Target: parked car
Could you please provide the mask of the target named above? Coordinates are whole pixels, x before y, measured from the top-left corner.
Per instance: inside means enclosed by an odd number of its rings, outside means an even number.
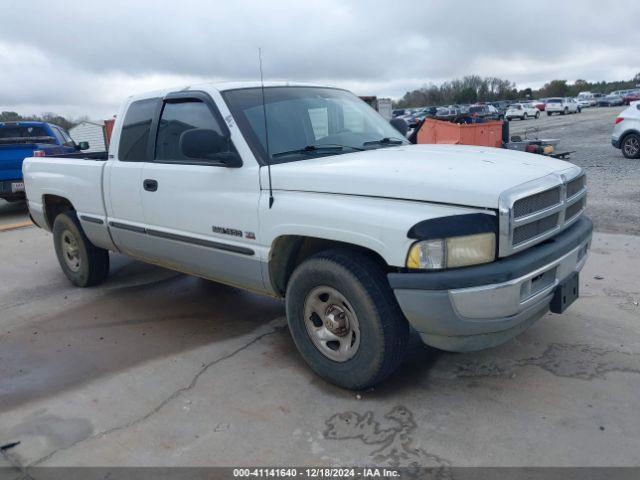
[[[576,101],[572,98],[566,98],[556,97],[547,99],[546,109],[548,117],[555,113],[562,115],[565,115],[571,113],[580,113],[581,108]]]
[[[458,108],[452,107],[438,107],[435,117],[437,120],[452,121],[459,117],[462,113]]]
[[[531,104],[540,111],[545,111],[546,106],[544,98],[539,100],[535,100],[531,101]]]
[[[409,110],[407,109],[394,109],[392,113],[394,117],[403,116],[405,116],[409,114]]]
[[[18,122],[0,122],[0,198],[9,201],[16,201],[23,200],[25,196],[22,172],[22,165],[24,158],[33,156],[36,151],[41,155],[59,155],[76,152],[82,148],[89,149],[88,144],[77,145],[65,130],[56,125],[42,122],[22,121]]]
[[[600,97],[597,101],[597,106],[602,107],[620,106],[624,104],[623,97],[616,95],[611,94],[603,97]]]
[[[640,101],[635,101],[628,108],[621,112],[615,120],[611,141],[614,147],[620,149],[625,157],[631,159],[636,159],[640,158]]]
[[[622,90],[619,90],[611,92],[611,93],[609,94],[623,97],[632,92],[636,91],[636,89],[626,89]]]
[[[577,97],[576,100],[582,108],[595,106],[596,104],[596,98],[594,94],[590,92],[580,92]]]
[[[526,120],[529,118],[533,118],[538,119],[540,116],[540,111],[531,104],[529,103],[516,103],[509,106],[505,114],[505,118],[510,121],[515,118],[519,118],[521,120]]]
[[[633,102],[638,101],[640,101],[640,90],[634,90],[636,91],[631,91],[625,94],[623,98],[623,104],[625,105],[629,105]]]
[[[486,120],[502,120],[505,116],[499,112],[495,106],[488,104],[484,104],[482,105],[470,105],[468,113],[472,118],[480,118]]]
[[[421,112],[423,114],[428,117],[432,117],[436,115],[437,111],[437,107],[433,106],[428,106],[430,107],[424,107]]]
[[[495,101],[497,102],[492,102],[491,105],[495,107],[502,116],[503,118],[510,103],[509,101]]]
[[[582,168],[558,159],[501,149],[448,145],[410,145],[388,122],[350,92],[333,88],[277,84],[264,87],[255,82],[175,88],[129,97],[117,116],[109,157],[102,162],[74,159],[28,158],[23,165],[29,210],[37,226],[53,232],[53,243],[62,270],[72,284],[83,288],[103,282],[109,273],[109,251],[118,251],[138,259],[267,295],[284,298],[289,329],[300,354],[313,370],[329,381],[346,388],[365,389],[383,380],[401,364],[412,329],[430,346],[451,351],[470,351],[498,345],[517,335],[550,310],[561,314],[578,296],[579,275],[591,243],[592,223],[584,214],[587,193]]]

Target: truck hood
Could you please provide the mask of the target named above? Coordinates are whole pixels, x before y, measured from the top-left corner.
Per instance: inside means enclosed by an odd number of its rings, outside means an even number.
[[[539,155],[504,149],[456,145],[406,145],[272,165],[272,183],[275,190],[302,191],[392,198],[498,209],[499,195],[507,189],[544,176],[576,167],[571,163]],[[267,185],[266,168],[262,180],[263,189]]]

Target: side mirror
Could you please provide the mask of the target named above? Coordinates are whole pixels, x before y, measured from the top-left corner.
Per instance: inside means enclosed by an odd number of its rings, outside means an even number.
[[[390,120],[390,124],[399,132],[401,133],[403,137],[406,137],[406,135],[409,129],[408,124],[404,119],[400,118],[394,118]]]
[[[185,157],[196,159],[222,164],[231,168],[237,168],[242,166],[242,161],[240,157],[233,148],[229,137],[224,136],[213,130],[207,129],[191,129],[183,132],[180,137],[179,142],[180,151]]]
[[[82,141],[78,143],[78,150],[88,150],[90,147],[89,143],[85,141]]]

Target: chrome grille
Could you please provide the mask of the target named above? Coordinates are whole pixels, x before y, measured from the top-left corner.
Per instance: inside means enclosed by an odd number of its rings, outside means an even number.
[[[584,175],[582,175],[577,178],[571,181],[567,185],[567,195],[566,193],[567,198],[571,198],[577,193],[585,187],[586,179]]]
[[[500,198],[500,231],[499,252],[500,256],[507,256],[540,242],[556,234],[578,218],[585,208],[586,204],[586,179],[581,170],[575,167],[571,173],[566,175],[552,174],[542,178],[519,186],[504,193]]]
[[[568,221],[580,213],[581,213],[584,208],[587,200],[583,197],[568,207],[566,209],[565,213],[565,217]]]
[[[549,190],[518,200],[514,203],[513,210],[514,218],[519,218],[545,209],[551,207],[560,203],[561,188],[557,186],[557,188]]]
[[[555,214],[542,218],[539,220],[531,222],[515,228],[513,234],[513,244],[517,245],[527,240],[538,236],[558,226],[559,214],[555,212]]]

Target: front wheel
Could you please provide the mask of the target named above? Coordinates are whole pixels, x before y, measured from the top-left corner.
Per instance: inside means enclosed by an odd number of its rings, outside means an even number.
[[[553,114],[551,112],[547,112],[547,115],[550,116]]]
[[[289,327],[294,341],[300,353],[309,366],[320,376],[332,383],[345,388],[358,390],[371,387],[388,377],[401,363],[409,335],[409,327],[388,284],[385,271],[379,264],[366,255],[345,250],[329,250],[315,255],[296,268],[289,281],[286,294],[286,310]]]
[[[66,212],[58,215],[55,219],[53,229],[54,246],[59,263],[65,275],[75,286],[82,287],[94,286],[103,282],[109,273],[109,255],[108,251],[93,245],[83,232],[75,212]]]
[[[633,133],[626,135],[624,139],[621,144],[621,149],[625,158],[632,159],[636,159],[640,158],[640,135]]]

